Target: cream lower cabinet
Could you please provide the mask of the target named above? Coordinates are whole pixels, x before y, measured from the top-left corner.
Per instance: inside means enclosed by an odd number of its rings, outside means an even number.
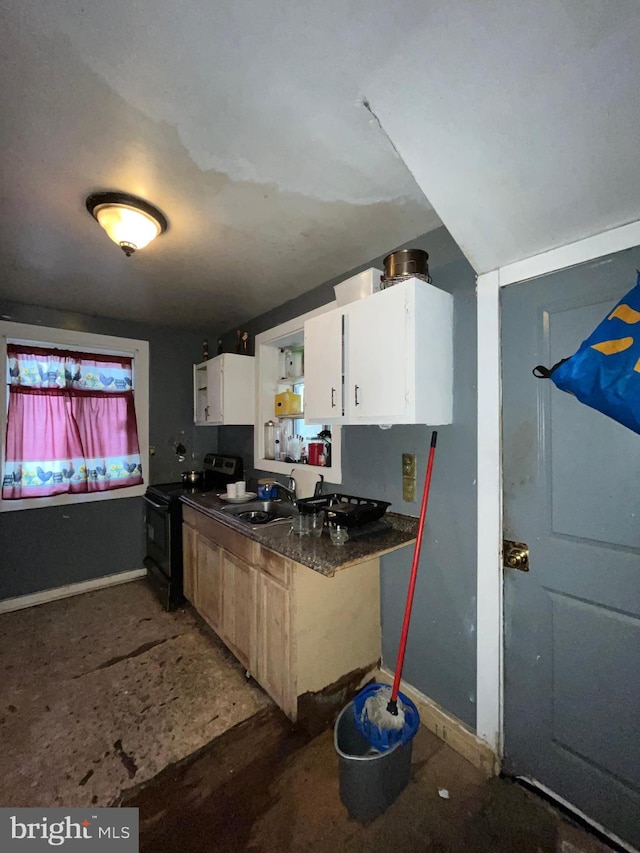
[[[196,590],[195,605],[200,613],[217,633],[224,635],[223,610],[222,596],[223,592],[223,568],[220,549],[214,544],[199,534],[196,534],[196,551],[197,557],[196,568]]]
[[[183,535],[183,592],[188,601],[195,605],[196,598],[197,562],[197,534],[196,529],[188,525],[183,525],[182,531]]]
[[[241,559],[219,547],[222,572],[221,594],[220,599],[222,612],[220,636],[246,669],[253,673],[256,669],[255,617],[257,572],[254,568]]]
[[[183,524],[184,595],[246,668],[252,671],[255,667],[255,622],[254,613],[256,598],[256,570],[243,560],[220,546],[208,536],[209,530],[201,531],[187,524]]]
[[[297,710],[297,705],[293,675],[291,617],[291,599],[289,586],[282,584],[264,572],[260,572],[258,578],[256,618],[256,655],[255,678],[287,715],[295,719]]]
[[[266,548],[198,511],[185,506],[183,510],[183,535],[185,596],[256,680],[293,721],[297,720],[299,696],[317,693],[353,672],[372,673],[380,659],[379,560],[372,559],[343,570],[328,578]]]

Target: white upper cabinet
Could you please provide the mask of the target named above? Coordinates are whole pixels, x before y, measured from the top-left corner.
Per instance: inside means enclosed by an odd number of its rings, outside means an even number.
[[[199,425],[254,424],[255,398],[255,358],[248,356],[226,353],[194,366],[194,424]]]
[[[318,403],[306,419],[324,423],[332,419],[331,390],[338,381],[338,363],[343,394],[339,401],[345,414],[338,421],[347,424],[398,424],[421,423],[436,425],[451,423],[453,398],[453,299],[451,295],[421,280],[410,279],[330,312],[321,318],[315,318],[305,323],[305,355],[307,378],[307,400],[312,398]],[[317,387],[312,384],[312,377],[320,376]],[[324,328],[317,322],[324,320]]]
[[[333,310],[308,320],[304,325],[305,370],[305,417],[307,421],[321,423],[340,423],[343,419],[342,337],[343,333],[343,313],[339,310]]]
[[[345,388],[346,404],[350,423],[373,423],[392,417],[402,418],[410,413],[406,410],[409,389],[408,384],[408,363],[412,350],[410,339],[411,324],[404,293],[394,293],[394,288],[381,293],[382,300],[371,296],[354,303],[347,315],[345,324],[348,359],[348,373]]]

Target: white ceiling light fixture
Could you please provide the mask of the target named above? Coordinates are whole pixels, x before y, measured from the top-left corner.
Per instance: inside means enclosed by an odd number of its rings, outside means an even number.
[[[142,199],[126,193],[109,191],[94,193],[86,198],[86,207],[89,212],[104,229],[112,241],[119,245],[128,257],[137,250],[145,247],[155,238],[167,230],[168,224],[166,217],[154,206]]]

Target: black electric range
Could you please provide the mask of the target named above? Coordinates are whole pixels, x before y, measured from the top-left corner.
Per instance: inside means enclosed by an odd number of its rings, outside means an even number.
[[[182,505],[180,496],[203,493],[216,490],[224,492],[228,483],[237,481],[243,477],[243,461],[241,457],[218,454],[207,454],[204,459],[203,482],[191,488],[181,483],[155,484],[148,487],[145,494],[146,516],[146,556],[144,561],[148,579],[165,609],[173,610],[183,602]]]

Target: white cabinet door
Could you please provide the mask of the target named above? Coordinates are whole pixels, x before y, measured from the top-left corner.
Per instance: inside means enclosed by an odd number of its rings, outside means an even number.
[[[348,413],[348,423],[362,423],[381,422],[386,418],[401,418],[406,413],[408,360],[414,357],[410,346],[407,305],[403,288],[397,286],[350,304],[347,308],[346,322],[347,358],[346,406]]]
[[[247,424],[254,425],[255,377],[255,357],[232,354],[222,354],[214,358],[194,366],[194,421],[196,425]]]
[[[313,423],[339,423],[343,417],[343,382],[342,311],[337,309],[315,317],[305,322],[304,328],[305,378],[305,390],[304,407],[305,421]]]
[[[193,366],[193,384],[194,406],[194,423],[197,425],[206,425],[207,421],[206,418],[208,411],[208,391],[207,368],[206,363]]]
[[[218,357],[207,362],[207,389],[208,407],[206,421],[211,424],[224,424],[223,384],[223,364],[222,359]]]

